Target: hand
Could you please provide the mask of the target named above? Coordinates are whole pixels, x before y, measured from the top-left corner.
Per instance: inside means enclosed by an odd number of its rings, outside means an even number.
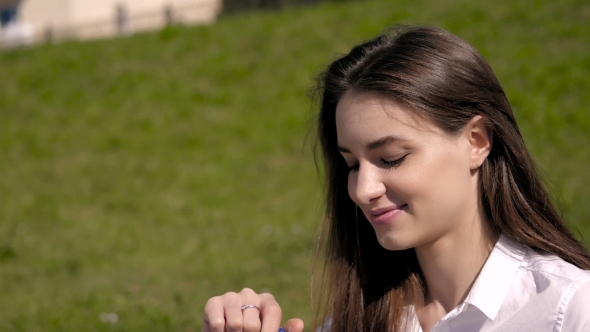
[[[201,332],[277,332],[280,326],[282,313],[281,308],[272,295],[267,293],[258,294],[249,288],[245,288],[238,293],[229,292],[221,296],[217,296],[208,300],[205,306],[203,326]],[[283,327],[286,332],[301,332],[304,326],[303,321],[297,318],[288,320]],[[244,305],[253,305],[260,308],[260,312],[255,308],[250,308],[246,309],[242,312],[241,307]]]

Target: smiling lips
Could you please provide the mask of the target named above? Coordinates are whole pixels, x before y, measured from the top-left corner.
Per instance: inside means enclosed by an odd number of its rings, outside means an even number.
[[[383,225],[388,224],[394,221],[404,210],[407,206],[407,203],[399,207],[395,206],[392,206],[385,208],[371,210],[369,213],[369,219],[372,224],[379,225]]]

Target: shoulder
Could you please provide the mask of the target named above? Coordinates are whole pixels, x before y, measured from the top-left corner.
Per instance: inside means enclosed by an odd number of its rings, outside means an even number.
[[[523,263],[521,267],[538,277],[546,276],[545,277],[558,280],[565,284],[573,284],[574,287],[577,284],[582,284],[590,281],[590,271],[581,269],[578,267],[554,255],[542,252],[538,252],[532,249],[528,248]]]
[[[581,269],[574,265],[554,255],[537,252],[528,248],[527,257],[522,267],[526,270],[534,277],[537,288],[546,289],[547,292],[553,293],[558,304],[557,310],[556,331],[569,332],[586,331],[590,331],[590,315],[588,315],[588,308],[590,308],[590,271]]]
[[[568,301],[564,305],[562,332],[575,332],[590,331],[590,315],[587,314],[590,307],[590,280],[587,280],[571,290],[572,294]]]

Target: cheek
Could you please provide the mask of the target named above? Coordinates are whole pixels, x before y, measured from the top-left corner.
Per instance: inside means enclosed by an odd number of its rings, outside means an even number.
[[[446,153],[438,162],[435,169],[431,169],[428,173],[429,175],[428,180],[431,184],[429,193],[433,206],[441,215],[455,216],[465,209],[466,205],[469,201],[468,197],[471,190],[470,175],[469,168],[463,164],[463,159],[452,153]]]
[[[411,200],[421,204],[421,208],[415,212],[420,213],[426,213],[439,217],[443,214],[448,214],[460,207],[469,188],[469,172],[464,172],[465,168],[460,161],[463,160],[452,153],[439,153],[437,154],[431,154],[430,157],[406,175],[405,180],[407,190]]]

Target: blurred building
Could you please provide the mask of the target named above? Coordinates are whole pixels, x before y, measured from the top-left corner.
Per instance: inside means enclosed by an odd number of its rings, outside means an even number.
[[[50,41],[68,39],[105,38],[130,34],[134,32],[151,30],[160,28],[168,24],[209,24],[214,22],[221,11],[222,5],[222,0],[21,0],[19,11],[18,20],[30,26],[34,32],[34,42]]]

